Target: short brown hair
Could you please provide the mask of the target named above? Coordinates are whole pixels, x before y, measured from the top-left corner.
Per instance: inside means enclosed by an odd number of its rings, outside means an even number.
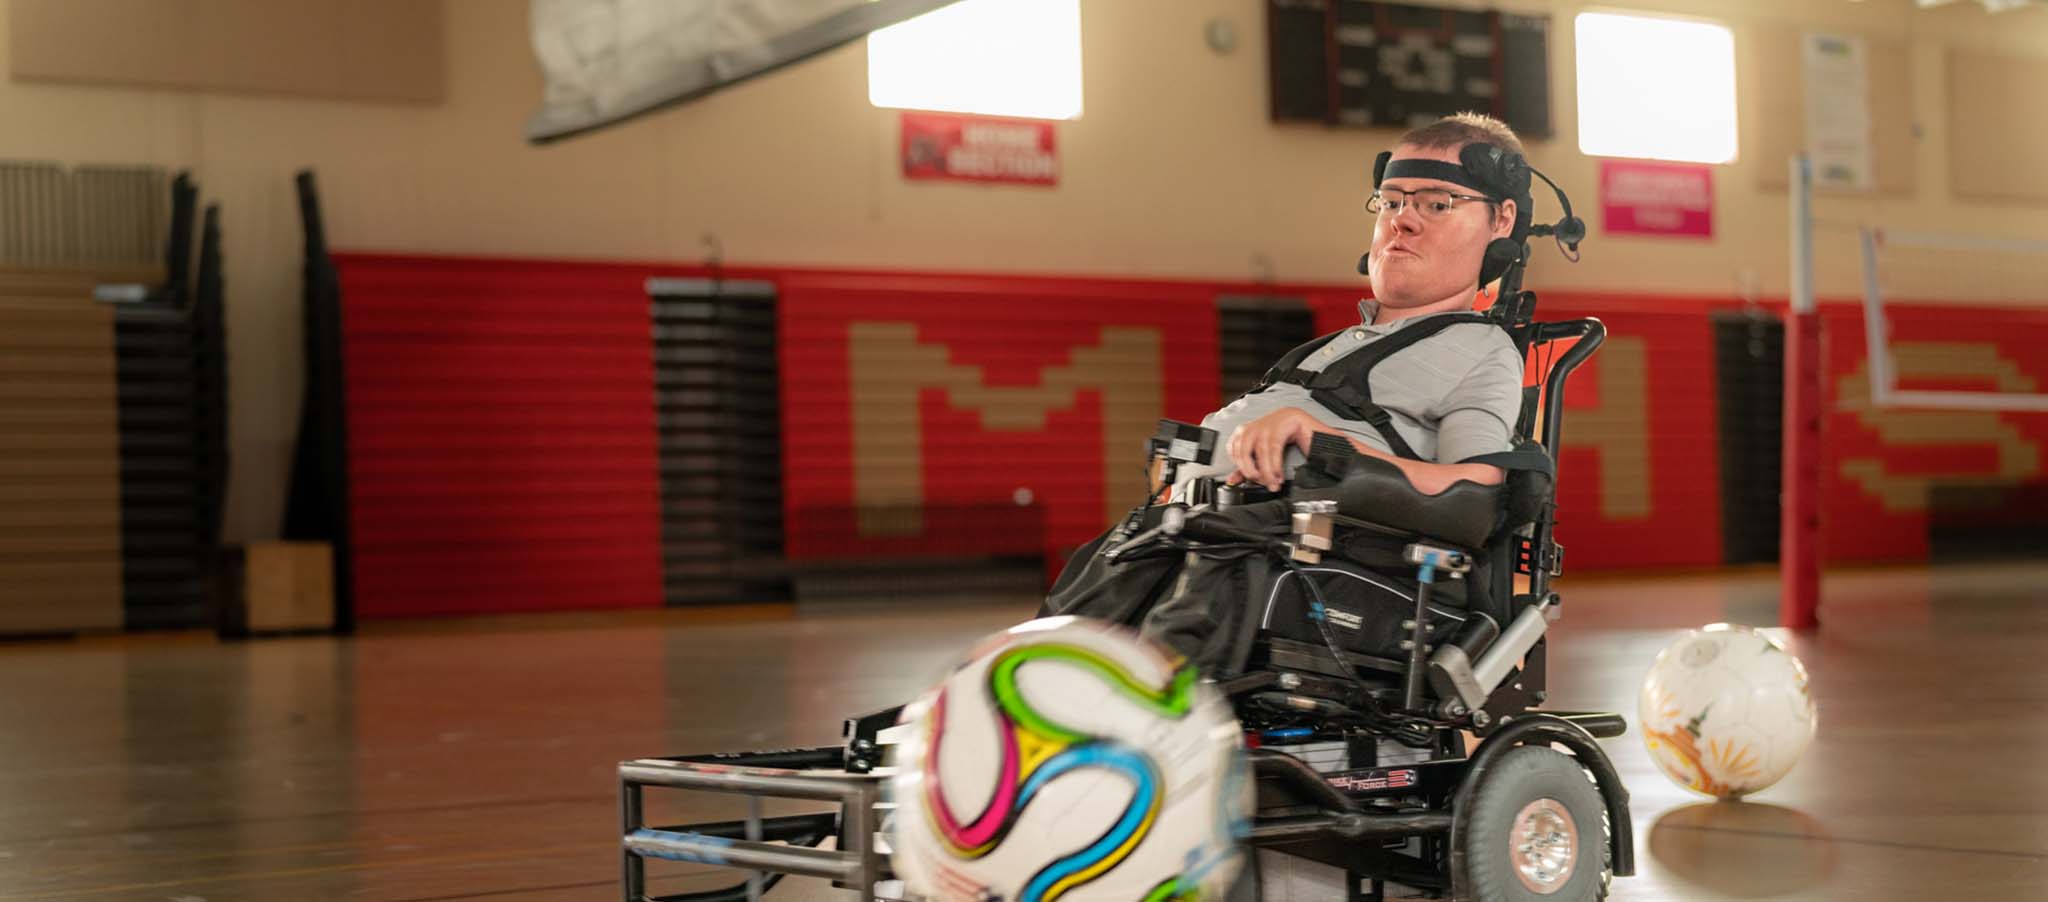
[[[1488,115],[1472,112],[1460,112],[1407,132],[1398,143],[1427,149],[1460,148],[1471,143],[1483,143],[1518,154],[1526,155],[1522,144],[1511,128],[1501,121]]]

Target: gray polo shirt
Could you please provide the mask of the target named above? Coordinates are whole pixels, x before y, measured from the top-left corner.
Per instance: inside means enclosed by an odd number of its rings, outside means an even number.
[[[1457,463],[1482,454],[1511,450],[1512,427],[1520,412],[1524,365],[1505,331],[1488,323],[1455,324],[1381,361],[1369,374],[1372,399],[1392,415],[1392,424],[1409,446],[1426,461]],[[1236,469],[1226,446],[1235,429],[1281,408],[1295,407],[1376,449],[1392,452],[1381,433],[1367,422],[1344,419],[1311,398],[1308,388],[1284,383],[1243,397],[1203,418],[1202,425],[1219,431],[1220,439],[1211,466],[1182,468],[1178,474],[1183,481],[1202,476],[1225,476]],[[1382,337],[1430,317],[1414,317],[1383,324],[1370,324],[1376,308],[1368,301],[1360,304],[1362,323],[1344,331],[1301,363],[1301,368],[1317,372]],[[1289,449],[1289,472],[1304,460],[1298,448]]]

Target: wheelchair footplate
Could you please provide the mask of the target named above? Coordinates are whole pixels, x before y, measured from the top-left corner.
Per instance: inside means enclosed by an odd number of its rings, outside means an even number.
[[[784,875],[820,877],[855,891],[863,902],[876,899],[876,884],[889,879],[886,855],[878,845],[884,775],[851,772],[843,746],[804,749],[633,759],[619,764],[622,825],[622,885],[627,902],[733,902],[757,898]],[[645,822],[644,792],[651,788],[740,795],[747,799],[748,815],[745,819],[652,827]],[[718,889],[653,896],[647,890],[646,860],[652,858],[751,871],[746,882]],[[762,799],[787,799],[837,803],[837,811],[762,817]],[[836,849],[817,848],[827,839],[836,839]]]

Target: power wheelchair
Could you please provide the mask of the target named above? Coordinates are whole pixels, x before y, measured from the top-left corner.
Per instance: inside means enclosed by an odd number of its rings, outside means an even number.
[[[1462,484],[1424,504],[1406,484],[1360,456],[1331,486],[1294,501],[1285,538],[1233,525],[1228,504],[1174,505],[1112,552],[1259,545],[1286,567],[1278,582],[1295,579],[1326,640],[1343,609],[1344,584],[1363,580],[1411,605],[1395,655],[1378,655],[1274,627],[1278,590],[1246,625],[1246,667],[1218,681],[1257,747],[1250,752],[1259,798],[1249,843],[1345,872],[1348,900],[1377,899],[1389,883],[1455,899],[1594,899],[1604,895],[1608,878],[1634,873],[1628,794],[1597,741],[1626,731],[1620,714],[1546,711],[1546,627],[1560,607],[1550,580],[1561,573],[1563,548],[1554,541],[1554,481],[1530,478],[1494,488]],[[870,900],[891,874],[875,839],[887,806],[875,769],[883,763],[883,735],[901,711],[893,708],[847,719],[842,744],[819,748],[638,759],[621,763],[624,898],[631,902],[737,902],[767,889],[784,873],[826,877]],[[1507,323],[1524,351],[1571,339],[1544,379],[1540,420],[1532,391],[1516,432],[1553,458],[1560,438],[1565,380],[1605,339],[1599,320]],[[677,826],[649,826],[641,814],[646,786],[702,790],[837,803],[837,811]],[[645,878],[646,857],[709,863],[757,871],[749,882],[713,891],[650,897]],[[1344,560],[1344,539],[1352,534],[1397,542],[1417,577],[1410,582]],[[1162,468],[1201,452],[1182,428],[1169,423],[1153,446]],[[1464,607],[1432,603],[1432,589],[1460,576],[1473,576]],[[1517,491],[1528,522],[1503,524],[1501,512]],[[1319,446],[1311,457],[1344,462],[1347,446]],[[1518,309],[1533,307],[1533,296],[1518,293]]]
[[[1604,897],[1610,878],[1635,872],[1628,793],[1597,741],[1626,732],[1620,714],[1546,710],[1546,629],[1561,605],[1550,581],[1562,573],[1563,548],[1555,541],[1555,471],[1567,377],[1599,348],[1607,333],[1598,319],[1534,322],[1535,294],[1520,289],[1529,236],[1554,236],[1571,260],[1586,230],[1554,184],[1564,216],[1554,226],[1529,223],[1526,162],[1474,145],[1464,149],[1465,167],[1524,201],[1515,236],[1494,241],[1481,281],[1500,280],[1499,298],[1486,315],[1509,335],[1524,358],[1554,343],[1570,342],[1525,399],[1515,430],[1519,448],[1542,466],[1514,469],[1503,486],[1457,485],[1437,496],[1421,496],[1392,466],[1357,454],[1342,440],[1319,440],[1304,468],[1319,474],[1280,499],[1255,501],[1197,489],[1187,500],[1145,509],[1098,552],[1106,557],[1233,552],[1270,566],[1272,575],[1229,626],[1228,666],[1209,670],[1246,732],[1258,801],[1246,841],[1257,849],[1344,875],[1332,892],[1348,902],[1385,899],[1390,886],[1474,902],[1583,902]],[[841,744],[817,748],[636,759],[621,763],[622,887],[626,902],[737,902],[755,900],[786,873],[827,878],[867,900],[884,897],[893,878],[881,843],[887,739],[901,707],[846,719]],[[642,801],[650,786],[748,796],[749,818],[669,827],[646,824]],[[747,882],[708,891],[649,896],[645,871],[649,857],[751,870]],[[1158,484],[1172,484],[1172,470],[1213,450],[1215,435],[1165,422],[1150,446]],[[822,813],[760,816],[762,798],[804,799],[833,805]],[[1375,187],[1389,163],[1383,153],[1375,164]]]

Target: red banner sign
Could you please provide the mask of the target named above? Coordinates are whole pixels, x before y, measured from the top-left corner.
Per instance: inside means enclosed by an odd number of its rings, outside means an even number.
[[[1626,160],[1601,160],[1600,195],[1605,231],[1610,234],[1657,235],[1708,238],[1712,236],[1713,191],[1710,165]]]
[[[1059,170],[1053,122],[1038,120],[1010,119],[943,113],[905,112],[901,114],[901,153],[905,178],[924,180],[946,180],[1051,186],[1057,184]]]

